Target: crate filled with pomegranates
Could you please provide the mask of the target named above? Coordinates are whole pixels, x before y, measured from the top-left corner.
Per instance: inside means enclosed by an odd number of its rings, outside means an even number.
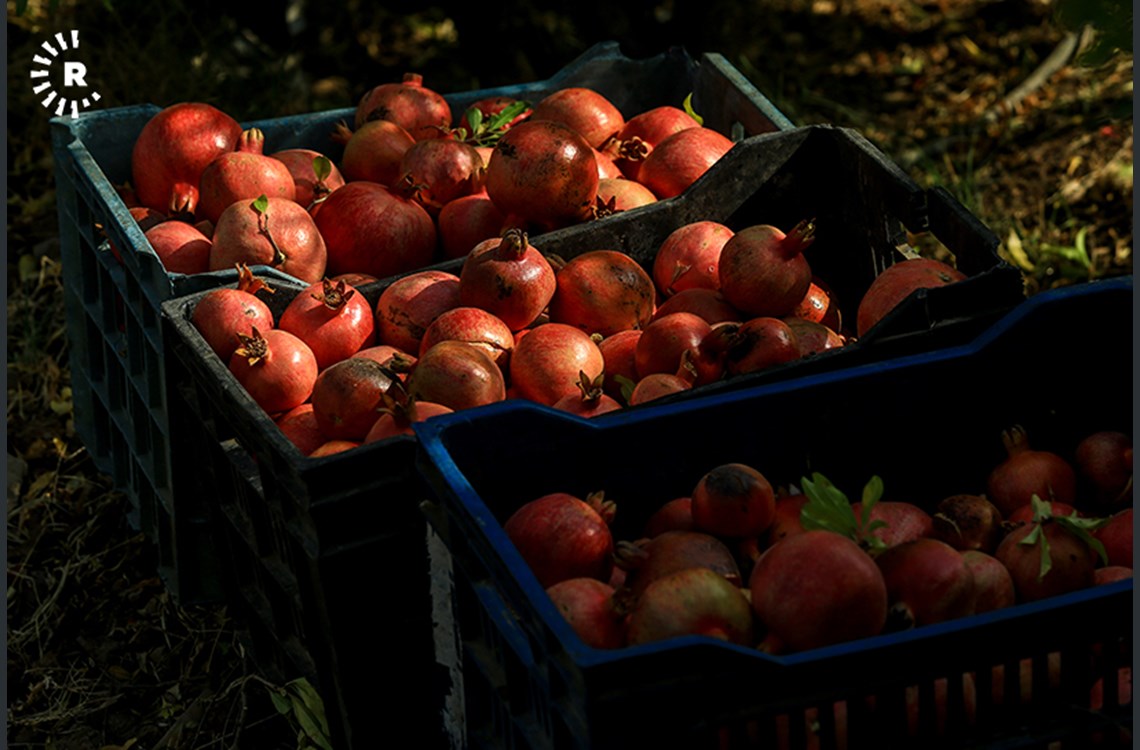
[[[165,348],[157,312],[163,300],[235,282],[234,260],[257,264],[260,277],[317,281],[324,275],[349,271],[381,277],[430,265],[446,258],[442,236],[460,235],[497,214],[475,198],[490,145],[553,94],[544,111],[549,119],[597,118],[596,127],[613,136],[631,120],[621,161],[641,165],[658,141],[700,118],[701,148],[686,148],[686,170],[673,166],[677,149],[664,147],[652,161],[671,165],[648,169],[671,178],[707,166],[737,138],[792,126],[723,56],[710,52],[695,59],[679,48],[641,59],[627,58],[613,42],[594,46],[546,80],[478,90],[442,93],[414,72],[359,84],[371,86],[357,107],[272,119],[255,119],[258,113],[223,111],[205,102],[130,106],[53,119],[52,128],[76,428],[94,460],[131,499],[130,523],[160,542],[203,520],[202,509],[177,496],[181,482],[171,477],[172,441],[163,370]],[[191,603],[217,594],[196,579],[202,575],[193,555],[164,566],[163,573],[174,594]],[[611,177],[619,172],[615,160],[577,140],[577,166],[607,163]],[[264,193],[271,203],[264,214],[253,213],[248,204]],[[439,223],[443,203],[465,196]],[[259,232],[260,222],[272,224],[273,245]],[[389,245],[389,253],[370,253],[372,241]],[[594,217],[592,202],[574,220]],[[551,134],[533,137],[531,143],[550,144]],[[225,212],[236,201],[245,209]]]
[[[418,423],[418,464],[435,498],[423,508],[453,555],[468,742],[473,747],[626,747],[631,743],[694,747],[1035,746],[1126,746],[1131,741],[1132,557],[1132,278],[1055,289],[1033,297],[967,344],[587,421],[520,400]]]

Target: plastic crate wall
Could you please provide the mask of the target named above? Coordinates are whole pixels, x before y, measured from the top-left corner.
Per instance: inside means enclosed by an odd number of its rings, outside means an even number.
[[[1117,671],[1132,664],[1132,580],[1123,581],[990,613],[778,658],[697,636],[613,651],[588,648],[575,636],[505,535],[501,524],[515,507],[551,491],[582,495],[602,488],[618,505],[614,537],[635,539],[648,515],[667,499],[688,494],[704,471],[732,460],[754,465],[777,486],[818,470],[851,495],[874,473],[884,477],[887,495],[931,507],[943,497],[984,487],[985,476],[1004,456],[999,432],[1018,421],[1038,448],[1070,453],[1081,437],[1101,429],[1132,430],[1131,277],[1061,289],[1030,299],[969,345],[688,401],[588,422],[516,400],[417,424],[420,464],[439,503],[427,512],[454,557],[469,744],[475,748],[622,747],[632,742],[697,747],[1055,747],[1089,747],[1094,739],[1130,742],[1130,705],[1118,705]],[[1006,700],[999,705],[988,676],[994,667],[1018,675],[1025,659],[1028,683],[1005,679]],[[1060,340],[1067,342],[1054,367],[1038,368],[1036,354]],[[1103,709],[1093,711],[1089,688],[1095,678],[1104,678]],[[1097,373],[1097,399],[1078,386],[1090,371]],[[510,473],[487,469],[503,454],[513,457]],[[949,690],[941,720],[936,707],[940,680]],[[974,718],[966,711],[972,693]]]
[[[182,482],[171,474],[171,432],[164,371],[165,346],[158,318],[162,301],[237,281],[233,270],[192,275],[167,274],[113,186],[130,180],[131,149],[140,130],[160,108],[150,104],[85,113],[75,118],[54,118],[52,132],[65,285],[65,302],[76,429],[95,462],[130,499],[129,521],[159,545],[162,575],[176,597],[186,603],[216,599],[220,591],[206,538],[199,536],[207,521],[200,499],[177,492]],[[627,115],[666,101],[678,103],[692,90],[695,106],[705,108],[709,124],[728,133],[738,122],[748,134],[791,128],[791,123],[720,55],[709,53],[696,62],[679,49],[643,60],[630,60],[611,42],[593,46],[547,81],[451,94],[445,96],[456,114],[476,99],[496,94],[535,98],[567,85],[589,85],[608,95]],[[299,147],[318,148],[336,160],[341,152],[328,138],[338,120],[352,120],[354,109],[247,122],[242,127],[258,127],[266,134],[266,152]],[[281,281],[292,278],[270,268],[256,267],[257,274]],[[109,243],[121,250],[116,259]]]

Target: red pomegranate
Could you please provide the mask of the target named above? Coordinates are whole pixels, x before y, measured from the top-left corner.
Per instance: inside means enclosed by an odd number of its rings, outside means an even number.
[[[247,265],[237,264],[239,279],[236,289],[224,288],[213,290],[202,296],[191,315],[191,321],[210,347],[224,362],[228,362],[239,342],[236,333],[249,335],[254,326],[266,331],[274,327],[274,317],[266,304],[255,295],[261,290],[274,291],[260,279],[254,276]]]
[[[607,152],[611,153],[617,165],[628,179],[637,180],[641,164],[652,150],[654,146],[680,130],[701,126],[695,119],[682,109],[667,105],[648,110],[629,119],[613,141],[607,145]]]
[[[362,348],[373,345],[375,339],[374,324],[375,320],[371,304],[353,288],[343,282],[333,282],[327,278],[312,285],[296,296],[284,310],[278,322],[278,327],[295,334],[309,345],[317,359],[319,368],[323,370],[333,364],[351,356]]]
[[[335,164],[326,155],[311,149],[298,148],[279,151],[269,156],[283,163],[289,171],[293,179],[295,192],[294,199],[313,214],[320,204],[330,193],[345,185],[345,179]],[[318,174],[320,168],[322,176]]]
[[[791,314],[807,293],[812,282],[812,272],[802,253],[814,240],[814,225],[810,220],[800,223],[786,234],[772,225],[755,225],[741,230],[728,240],[722,248],[718,270],[721,292],[734,307],[753,316],[783,317]]]
[[[545,257],[529,244],[526,233],[518,229],[509,229],[499,238],[487,239],[472,248],[465,261],[460,275],[459,296],[463,305],[481,308],[496,315],[515,332],[532,324],[549,304],[555,292],[556,280],[554,271]]]
[[[506,398],[505,380],[502,372],[492,359],[480,348],[460,341],[446,340],[436,344],[421,354],[408,378],[407,389],[410,396],[418,400],[436,403],[456,411],[501,401]]]
[[[422,140],[443,137],[451,122],[450,106],[442,96],[433,90],[424,86],[422,74],[405,73],[402,82],[381,84],[368,91],[359,102],[355,114],[355,127],[359,128],[367,122],[375,120],[389,120],[402,127],[417,140]]]
[[[230,205],[238,201],[253,200],[262,195],[274,198],[295,199],[296,192],[292,174],[283,162],[263,154],[264,135],[260,129],[252,128],[242,133],[236,151],[221,154],[212,161],[202,173],[199,184],[200,196],[197,215],[216,224],[222,212]]]
[[[240,344],[231,357],[228,368],[257,404],[270,414],[288,411],[305,402],[311,395],[318,373],[316,360],[308,346],[294,335],[278,329],[267,330],[263,335],[257,328],[253,328],[250,335],[238,334]]]
[[[196,228],[188,223],[176,220],[169,220],[155,225],[146,231],[145,235],[165,269],[170,273],[190,274],[203,273],[210,270],[210,261],[212,246],[211,240]]]
[[[581,330],[560,323],[547,323],[533,329],[517,343],[510,361],[510,381],[518,396],[551,406],[566,396],[579,393],[577,382],[583,372],[592,381],[603,372],[604,359],[596,343]]]
[[[393,382],[389,372],[381,365],[370,359],[353,357],[336,362],[320,372],[314,384],[311,396],[315,417],[323,434],[330,439],[350,440],[358,442],[363,440],[377,419],[378,411],[383,405],[383,397]]]
[[[644,328],[649,322],[655,310],[655,290],[652,280],[641,266],[631,257],[621,252],[609,250],[597,250],[584,253],[570,260],[556,274],[557,287],[549,307],[551,321],[576,327],[588,333],[597,333],[605,337],[622,330]]]
[[[255,201],[234,203],[224,210],[217,223],[210,255],[209,270],[231,269],[236,263],[261,264],[271,266],[311,284],[320,281],[325,275],[327,253],[325,243],[312,218],[306,210],[291,199],[281,198],[261,198]]]
[[[601,493],[590,495],[585,501],[567,493],[552,493],[526,503],[513,512],[503,525],[504,530],[544,589],[571,578],[585,577],[608,581],[613,565],[614,542],[609,527],[615,513],[613,501],[605,501]]]
[[[719,262],[721,253],[725,245],[734,235],[733,230],[716,221],[699,221],[683,225],[669,234],[659,248],[654,260],[653,277],[658,289],[667,297],[688,289],[704,289],[716,291],[720,289]]]
[[[391,187],[399,183],[401,175],[401,164],[404,154],[417,142],[406,130],[395,123],[387,120],[376,120],[365,124],[352,133],[342,124],[338,127],[334,140],[344,140],[344,152],[341,162],[342,171],[347,181],[368,181]]]
[[[412,355],[419,352],[421,341],[427,328],[435,318],[447,310],[460,306],[459,285],[460,279],[453,274],[437,270],[425,270],[400,278],[387,287],[379,296],[375,310],[379,342],[395,346]]]
[[[913,258],[896,263],[881,273],[868,288],[860,302],[857,312],[857,333],[861,338],[884,317],[916,290],[948,285],[967,278],[964,274],[942,262],[924,258]]]
[[[642,163],[637,176],[638,181],[650,188],[659,199],[666,199],[679,195],[706,173],[712,165],[731,150],[733,143],[729,138],[709,128],[698,127],[683,129],[669,136],[656,145]]]
[[[616,135],[625,125],[625,119],[615,105],[600,93],[586,87],[568,87],[557,90],[545,97],[536,104],[529,119],[533,121],[554,121],[579,133],[591,147],[598,148]]]
[[[506,226],[506,217],[487,196],[485,191],[450,201],[440,209],[437,222],[439,236],[445,258],[452,259],[467,256],[474,247],[484,240],[500,237]]]

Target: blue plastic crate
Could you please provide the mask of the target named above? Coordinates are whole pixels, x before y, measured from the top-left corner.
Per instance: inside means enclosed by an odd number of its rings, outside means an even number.
[[[1117,738],[1116,726],[1131,727],[1131,707],[1117,705],[1116,669],[1132,664],[1132,580],[1124,581],[968,618],[780,657],[698,636],[610,651],[590,648],[574,635],[503,531],[502,523],[519,505],[552,491],[583,494],[600,489],[618,503],[614,538],[636,538],[649,514],[667,499],[688,494],[708,468],[730,461],[749,463],[779,485],[818,470],[852,494],[874,473],[884,478],[887,498],[905,499],[930,509],[947,495],[982,491],[988,472],[1004,458],[1000,432],[1016,422],[1025,426],[1036,447],[1067,453],[1083,435],[1106,428],[1132,433],[1132,276],[1059,289],[1033,297],[967,345],[588,421],[525,402],[511,401],[435,418],[416,426],[419,465],[437,501],[424,507],[454,558],[468,744],[473,747],[773,746],[782,730],[788,747],[840,747],[833,705],[845,702],[847,747],[1044,746],[1061,739],[1066,747],[1087,747],[1095,736]],[[962,700],[949,700],[946,726],[936,729],[933,707],[936,682],[943,678],[959,696],[965,673],[988,676],[996,665],[1015,675],[1022,658],[1032,660],[1033,694],[996,706],[987,680],[976,679],[977,720],[966,722]],[[1090,711],[1089,687],[1098,675],[1111,684],[1101,711]],[[918,694],[917,738],[906,735],[906,690]],[[1059,687],[1048,686],[1048,655],[1060,659]],[[818,736],[807,736],[808,711],[817,711]]]
[[[132,145],[146,122],[160,109],[154,105],[137,105],[51,120],[76,429],[99,469],[109,475],[130,500],[129,522],[160,544],[161,572],[175,595],[185,603],[215,599],[220,593],[205,538],[197,536],[207,520],[200,499],[179,493],[180,482],[172,475],[171,427],[164,369],[165,348],[158,307],[166,300],[236,282],[234,270],[188,275],[167,273],[113,187],[129,180]],[[719,54],[705,54],[696,62],[680,49],[637,61],[623,56],[615,42],[597,44],[546,81],[445,95],[456,114],[476,99],[497,94],[536,99],[556,89],[574,85],[593,86],[629,115],[663,103],[679,104],[689,92],[708,125],[729,134],[737,124],[748,135],[789,128],[792,124]],[[337,122],[352,119],[352,108],[243,123],[243,127],[259,127],[266,135],[266,152],[305,146],[322,150],[335,160],[342,153],[328,138]],[[290,276],[259,266],[254,272],[271,279],[288,280]],[[121,263],[110,251],[109,241],[121,250]]]

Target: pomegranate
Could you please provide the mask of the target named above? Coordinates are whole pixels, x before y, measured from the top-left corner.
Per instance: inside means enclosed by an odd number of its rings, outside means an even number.
[[[291,200],[295,200],[295,188],[292,174],[284,163],[263,154],[264,134],[260,129],[251,128],[240,135],[237,150],[218,155],[203,171],[199,183],[200,196],[197,215],[216,224],[222,212],[234,202],[254,200],[260,195]]]
[[[810,288],[812,275],[810,267],[802,252],[814,242],[815,223],[809,219],[798,224],[787,234],[772,225],[754,225],[741,230],[732,236],[723,247],[718,268],[721,293],[734,307],[752,316],[785,317],[795,310]]]
[[[224,210],[218,220],[210,255],[209,270],[229,269],[239,262],[268,265],[309,283],[319,282],[325,274],[327,255],[325,243],[312,218],[306,210],[291,199],[260,197],[255,201],[234,203]]]
[[[174,220],[170,220],[156,224],[146,231],[145,235],[165,269],[170,273],[192,274],[203,273],[210,270],[210,257],[213,244],[209,238],[193,226],[185,222]]]
[[[292,409],[278,417],[275,423],[288,440],[299,450],[302,455],[308,456],[326,442],[327,438],[321,432],[313,412],[313,406],[309,401]]]
[[[830,291],[821,281],[813,277],[805,295],[791,312],[791,316],[823,325],[835,331],[841,330],[841,315]]]
[[[344,152],[341,163],[342,172],[347,181],[367,181],[390,187],[398,184],[402,175],[401,166],[404,155],[417,141],[405,129],[394,123],[386,120],[378,120],[364,124],[353,133],[341,124],[338,128],[336,140],[344,140]]]
[[[368,358],[347,358],[329,366],[320,373],[315,382],[311,397],[315,417],[323,434],[332,439],[362,441],[377,419],[377,411],[383,404],[383,396],[391,385],[392,379],[383,366]]]
[[[857,333],[861,337],[917,289],[942,287],[965,279],[965,275],[944,263],[931,259],[915,258],[896,263],[878,276],[864,294],[857,311]]]
[[[1003,432],[1002,437],[1008,456],[1003,462],[992,470],[987,479],[987,497],[1001,512],[1007,516],[1022,506],[1029,504],[1034,494],[1046,501],[1056,501],[1072,504],[1076,494],[1076,476],[1074,470],[1065,460],[1055,453],[1031,449],[1025,430],[1019,424]]]
[[[652,321],[675,312],[688,312],[698,315],[711,325],[723,322],[740,322],[744,319],[740,312],[731,306],[719,291],[701,288],[689,288],[672,295],[663,301],[654,314]]]
[[[808,500],[807,496],[800,494],[795,495],[777,496],[772,523],[769,527],[766,534],[766,541],[768,546],[773,545],[783,539],[803,533],[805,529],[801,519],[803,507],[807,504]]]
[[[268,306],[255,295],[262,290],[272,293],[272,289],[260,279],[254,277],[247,265],[237,264],[239,279],[235,289],[223,288],[207,292],[197,303],[191,315],[191,321],[210,347],[224,362],[228,362],[238,344],[237,333],[249,333],[252,327],[268,330],[274,326],[273,316]]]
[[[509,359],[514,346],[513,334],[507,325],[494,315],[481,309],[472,307],[456,307],[442,313],[428,326],[420,343],[419,354],[420,356],[438,342],[448,340],[458,341],[477,347],[486,353],[504,373],[509,371]]]
[[[621,404],[611,397],[604,394],[602,383],[604,379],[604,373],[591,380],[584,372],[580,372],[577,384],[580,390],[580,394],[570,394],[563,397],[553,404],[553,408],[585,418],[590,418],[605,413],[621,409]]]
[[[651,514],[645,525],[644,536],[651,539],[662,534],[667,531],[693,531],[692,502],[691,497],[679,497],[667,502]]]
[[[1131,504],[1132,488],[1132,461],[1133,451],[1131,438],[1123,433],[1115,431],[1101,431],[1088,436],[1081,440],[1075,451],[1075,465],[1081,479],[1091,490],[1091,496],[1099,506],[1117,508]]]
[[[279,151],[269,155],[284,164],[291,174],[294,184],[294,199],[313,214],[328,195],[345,184],[345,180],[341,172],[327,156],[311,149],[297,148]]]
[[[288,411],[305,402],[311,395],[318,373],[316,359],[307,345],[293,334],[277,329],[267,330],[264,335],[254,326],[250,335],[237,334],[239,345],[228,362],[229,369],[258,405],[271,414]]]
[[[941,501],[932,517],[932,536],[961,551],[975,550],[992,554],[1004,533],[1002,526],[1002,513],[982,495],[958,494],[946,498]]]
[[[680,130],[701,126],[691,115],[679,108],[667,105],[648,110],[629,119],[613,141],[605,147],[608,152],[612,153],[616,164],[628,179],[637,181],[641,164],[652,150],[654,146]]]
[[[401,83],[387,83],[376,86],[365,94],[358,104],[355,115],[355,127],[360,128],[367,122],[375,120],[386,120],[394,122],[413,136],[417,141],[443,137],[451,122],[451,110],[446,100],[435,91],[424,86],[422,74],[405,73]]]
[[[1012,578],[1009,572],[1001,562],[991,555],[975,548],[962,552],[962,559],[970,570],[974,580],[976,595],[974,614],[979,614],[1011,606],[1017,602]]]
[[[380,344],[375,346],[363,348],[356,352],[351,356],[371,359],[387,367],[399,376],[400,381],[406,379],[406,374],[415,363],[417,358],[396,347],[386,344]]]
[[[681,226],[669,234],[659,248],[653,263],[653,277],[658,289],[667,297],[688,289],[703,289],[716,291],[720,289],[719,262],[721,253],[725,245],[734,235],[734,231],[722,224],[714,221],[698,221]]]
[[[706,321],[694,314],[683,312],[678,312],[653,320],[645,328],[635,347],[635,362],[637,374],[642,377],[655,373],[676,373],[681,364],[681,357],[685,350],[698,347],[703,338],[712,330]]]
[[[615,503],[605,500],[602,493],[590,494],[585,501],[567,493],[558,492],[546,495],[526,503],[513,512],[503,525],[504,530],[544,589],[571,578],[586,577],[604,581],[609,579],[613,564],[614,543],[609,526],[616,511]]]
[[[407,380],[407,388],[410,396],[418,400],[440,404],[456,411],[504,400],[506,396],[504,376],[493,360],[481,348],[459,341],[444,340],[422,352]]]
[[[1087,540],[1089,524],[1081,524],[1079,520],[1052,516],[1044,503],[1039,500],[1034,522],[1015,528],[1003,538],[994,555],[1010,572],[1019,601],[1029,602],[1093,586],[1097,554]]]
[[[487,239],[472,248],[465,261],[460,275],[459,298],[463,305],[481,308],[497,316],[514,332],[533,324],[549,303],[555,293],[556,283],[555,273],[549,262],[528,242],[526,233],[518,229],[509,229],[499,238]]]
[[[1036,510],[1034,504],[1030,502],[1016,509],[1007,516],[1006,520],[1007,524],[1017,524],[1028,523],[1032,521]],[[1048,504],[1051,514],[1055,516],[1070,516],[1074,514],[1081,515],[1074,506],[1067,503],[1053,501]]]
[[[657,199],[648,189],[636,182],[622,178],[611,178],[607,177],[600,179],[598,187],[596,201],[593,212],[593,218],[600,219],[618,213],[654,203]]]
[[[445,258],[451,259],[464,257],[468,255],[472,249],[482,241],[499,237],[506,228],[506,218],[484,192],[458,198],[447,203],[440,210],[437,218],[438,234]]]
[[[241,126],[229,115],[206,103],[191,102],[172,105],[160,111],[145,124],[133,146],[131,159],[132,183],[140,204],[167,214],[192,214],[196,211],[199,198],[198,186],[203,171],[218,155],[234,150],[242,131]]]
[[[400,164],[400,181],[419,186],[415,197],[433,216],[438,214],[444,205],[456,199],[478,193],[483,189],[485,171],[482,158],[473,146],[459,141],[447,139],[420,140],[404,152]]]
[[[630,391],[638,380],[635,361],[637,343],[642,334],[641,330],[619,331],[598,343],[598,347],[603,356],[605,379],[603,388],[605,393],[615,399],[625,400],[626,393],[623,397],[623,380],[629,383]]]
[[[382,292],[375,307],[376,321],[379,341],[396,347],[412,355],[419,352],[421,341],[428,327],[434,319],[447,310],[460,306],[459,288],[460,280],[454,274],[436,270],[425,270],[404,277],[395,281]]]
[[[591,382],[603,373],[604,359],[597,345],[588,335],[573,327],[558,323],[547,323],[533,329],[517,343],[510,361],[510,378],[512,386],[520,397],[551,406],[566,396],[579,393],[577,382],[583,372]]]
[[[622,179],[626,182],[631,182],[624,179],[620,170],[613,161],[611,157],[596,148],[591,149],[597,166],[599,179],[599,199],[595,205],[601,205],[607,202],[602,200],[601,189],[602,182],[608,180],[612,181]],[[648,194],[651,198],[650,202],[656,201],[656,197],[646,188],[637,183],[639,189],[638,193]],[[609,196],[607,194],[606,198],[608,202]]]
[[[682,193],[733,147],[733,141],[714,130],[703,127],[682,129],[656,144],[641,164],[636,177],[660,199],[671,198]]]
[[[799,346],[792,329],[780,319],[769,317],[756,317],[739,326],[729,339],[728,347],[724,353],[726,370],[731,376],[756,372],[797,359],[800,355]]]
[[[348,272],[362,272],[381,278],[417,269],[430,264],[435,254],[437,235],[434,222],[425,209],[412,199],[380,185],[368,182],[351,182],[328,196],[317,215],[316,223],[328,247],[328,268],[331,275]]]
[[[729,463],[714,468],[702,476],[692,494],[692,511],[695,529],[720,536],[736,538],[758,537],[770,527],[775,518],[775,496],[772,486],[760,472],[748,465],[737,463]]]
[[[554,122],[529,120],[513,127],[506,132],[495,147],[487,166],[486,189],[491,200],[508,216],[515,215],[545,231],[582,222],[588,219],[596,202],[598,171],[591,146],[575,131]]]
[[[629,406],[634,406],[687,390],[692,389],[692,382],[674,374],[662,373],[654,373],[638,380],[628,399]]]
[[[644,328],[649,322],[655,309],[655,292],[652,280],[640,265],[625,253],[609,250],[597,250],[584,253],[567,262],[556,274],[557,288],[550,302],[550,318],[552,322],[568,324],[589,333],[597,333],[605,337],[622,330]]]
[[[629,615],[626,632],[628,645],[637,645],[685,635],[702,635],[741,645],[750,645],[753,637],[753,619],[749,603],[739,588],[714,571],[699,567],[681,570],[654,581],[641,593]]]
[[[887,628],[897,630],[941,622],[973,614],[976,606],[976,593],[973,575],[959,551],[936,539],[924,538],[895,545],[880,553],[876,559],[887,587],[890,606]]]
[[[565,126],[580,134],[592,148],[599,148],[616,135],[625,125],[624,117],[613,103],[594,90],[582,87],[566,87],[553,92],[545,97],[536,104],[529,119],[533,121],[553,121]]]
[[[1133,578],[1133,571],[1131,567],[1114,565],[1098,568],[1094,572],[1094,585],[1097,586],[1103,585]]]
[[[370,346],[375,342],[374,317],[370,303],[343,281],[335,283],[326,278],[322,282],[312,285],[295,297],[281,314],[277,327],[295,334],[309,345],[317,359],[318,367],[323,370],[333,364],[349,357],[362,348]]]
[[[933,518],[921,508],[911,503],[896,501],[878,501],[872,506],[868,515],[868,522],[882,521],[884,525],[873,530],[871,534],[886,546],[891,547],[933,535]],[[863,502],[852,503],[852,509],[856,517],[863,518]]]
[[[781,319],[791,329],[795,337],[800,358],[818,354],[829,350],[843,347],[846,343],[842,336],[824,325],[796,317],[785,317]]]
[[[620,648],[625,645],[624,619],[614,607],[613,598],[614,589],[608,584],[593,578],[583,577],[567,579],[547,588],[546,593],[578,636],[585,644],[594,648],[605,649]]]
[[[1133,567],[1133,508],[1127,508],[1111,516],[1105,525],[1095,531],[1095,535],[1105,549],[1107,565]]]
[[[376,442],[399,435],[414,435],[414,430],[412,425],[438,415],[452,413],[452,409],[441,404],[408,398],[399,402],[386,392],[383,398],[384,407],[380,410],[380,414],[367,433],[364,439],[365,444]]]
[[[755,565],[749,580],[753,608],[760,622],[767,626],[769,647],[779,651],[802,651],[875,635],[883,629],[887,619],[888,599],[886,584],[876,562],[852,540],[830,531],[812,530],[781,540],[769,548]]]

